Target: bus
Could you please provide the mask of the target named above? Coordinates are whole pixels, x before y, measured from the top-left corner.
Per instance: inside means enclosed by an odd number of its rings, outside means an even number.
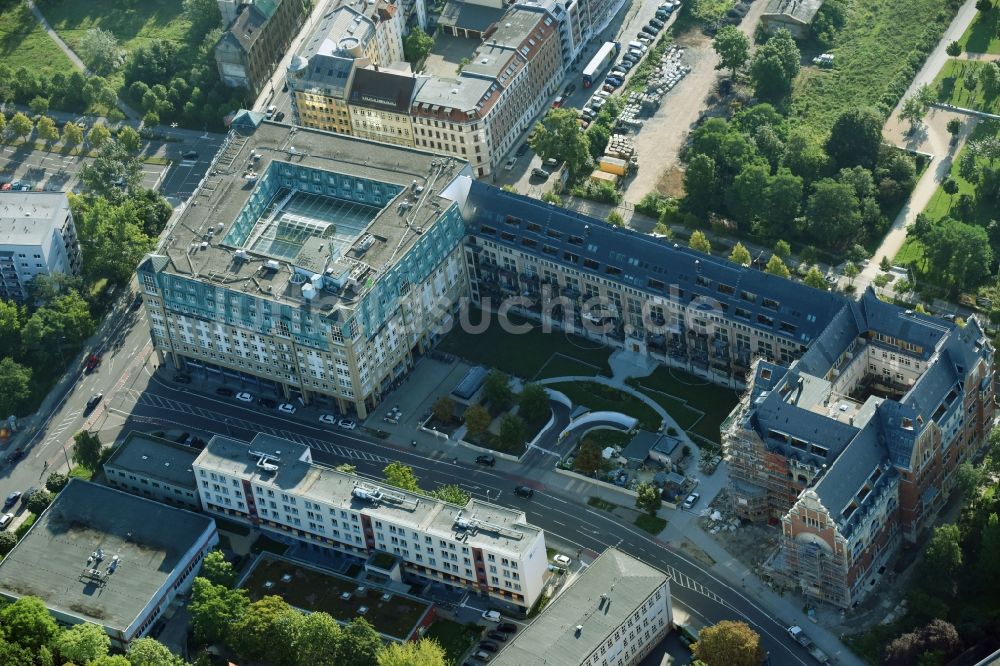
[[[600,48],[593,58],[583,70],[583,87],[590,88],[593,84],[612,63],[619,52],[621,46],[616,42],[606,42]]]

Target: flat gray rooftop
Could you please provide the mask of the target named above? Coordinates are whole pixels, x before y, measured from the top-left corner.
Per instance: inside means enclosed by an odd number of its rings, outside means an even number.
[[[0,244],[19,245],[37,245],[48,240],[54,225],[60,226],[70,212],[66,193],[22,192],[1,192],[0,197]]]
[[[15,597],[33,595],[41,598],[49,609],[119,630],[127,629],[162,586],[187,552],[206,532],[214,529],[214,521],[209,517],[169,506],[93,483],[73,478],[0,565],[0,593]],[[104,559],[98,567],[104,572],[115,554],[121,558],[120,564],[103,587],[84,577],[90,555],[100,547],[104,552]]]
[[[176,486],[189,488],[195,491],[197,484],[191,467],[198,454],[197,450],[188,446],[150,435],[133,431],[117,449],[105,465],[131,470]]]

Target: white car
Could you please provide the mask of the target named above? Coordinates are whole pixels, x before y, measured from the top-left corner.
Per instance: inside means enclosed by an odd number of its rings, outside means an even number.
[[[351,419],[342,419],[338,422],[338,426],[344,429],[350,430],[354,430],[357,426],[356,422]]]
[[[499,611],[491,610],[482,612],[482,618],[488,621],[495,622],[499,622],[501,619],[501,615]]]
[[[335,416],[330,414],[322,414],[319,418],[319,422],[330,425],[337,425],[337,420]]]
[[[682,504],[682,509],[691,509],[697,503],[700,498],[700,494],[696,492],[691,494],[686,497]]]
[[[505,170],[509,171],[513,170],[514,167],[516,163],[516,158],[514,157],[510,157],[512,158],[508,159],[504,166]]]
[[[4,514],[2,518],[0,518],[0,530],[6,529],[9,524],[13,521],[14,517],[13,513],[7,512],[9,513]]]
[[[251,393],[247,392],[241,392],[236,394],[235,398],[239,401],[249,403],[253,401],[253,397]]]
[[[283,403],[279,405],[278,410],[279,411],[285,414],[289,414],[290,415],[296,413],[296,408],[293,404],[289,403]]]
[[[565,567],[570,565],[572,561],[569,557],[561,554],[553,556],[553,560],[555,563]]]

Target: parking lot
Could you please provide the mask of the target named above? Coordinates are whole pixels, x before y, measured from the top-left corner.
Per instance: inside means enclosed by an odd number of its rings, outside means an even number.
[[[59,191],[79,191],[79,172],[83,165],[94,162],[91,158],[33,149],[29,146],[17,145],[13,146],[5,145],[0,148],[0,182],[26,186],[34,190]],[[155,187],[165,167],[159,165],[143,164],[143,173],[142,186],[149,188]]]

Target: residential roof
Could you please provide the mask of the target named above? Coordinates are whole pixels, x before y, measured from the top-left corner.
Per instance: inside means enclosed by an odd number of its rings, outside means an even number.
[[[251,51],[254,44],[261,35],[281,0],[264,0],[259,7],[257,3],[241,5],[242,9],[222,39],[232,39],[247,53]]]
[[[813,19],[823,4],[825,0],[770,0],[763,13],[764,17],[775,15],[788,18],[803,24],[809,24]]]
[[[189,550],[205,535],[215,530],[214,521],[208,517],[79,479],[72,479],[0,565],[0,593],[14,597],[39,596],[50,609],[120,631],[127,630],[158,592]],[[106,569],[115,555],[120,556],[120,564],[102,587],[83,577],[89,558],[99,547],[105,553],[100,570]]]
[[[449,0],[445,5],[438,20],[439,25],[452,26],[462,29],[478,32],[483,32],[500,20],[505,10],[501,7],[492,7],[459,0]]]
[[[336,97],[346,98],[352,70],[357,59],[363,56],[364,49],[375,34],[375,24],[369,17],[347,5],[339,5],[339,0],[327,0],[322,15],[301,45],[300,49],[288,66],[288,80],[291,88],[303,90],[315,87],[325,89],[325,94]]]
[[[414,97],[413,108],[414,113],[428,112],[435,113],[442,110],[453,110],[463,113],[483,114],[480,108],[485,106],[490,94],[496,85],[492,79],[464,76],[453,78],[432,76],[428,78]]]
[[[608,548],[581,573],[524,629],[519,632],[496,654],[491,663],[497,666],[524,666],[528,664],[544,664],[548,666],[579,666],[596,649],[651,595],[669,580],[666,574],[614,548]],[[601,594],[608,594],[608,602],[601,604]],[[583,626],[579,633],[574,629]]]
[[[192,465],[199,452],[194,448],[133,430],[104,465],[133,471],[147,477],[157,479],[176,486],[196,489],[197,485],[192,469]]]
[[[633,460],[644,461],[648,456],[649,452],[660,439],[660,433],[652,432],[644,430],[639,430],[628,444],[621,450],[621,456],[629,460]]]
[[[69,202],[65,193],[34,192],[9,192],[0,192],[0,245],[41,245],[47,243],[51,237],[54,228],[61,228],[65,220],[70,214]]]
[[[356,70],[353,78],[353,82],[350,93],[350,103],[358,106],[390,111],[408,115],[410,106],[418,79],[414,76],[402,74],[391,71],[386,71],[365,68]]]
[[[385,501],[374,504],[357,498],[352,492],[362,483],[375,484],[366,479],[312,463],[309,447],[259,432],[250,444],[218,435],[211,439],[196,461],[198,467],[208,467],[229,475],[252,478],[253,482],[282,491],[293,491],[334,507],[366,512],[388,522],[451,536],[473,547],[483,547],[495,552],[520,553],[531,547],[542,530],[527,523],[523,512],[472,499],[464,507],[387,486],[381,488],[400,496],[399,501]],[[257,464],[259,459],[251,451],[268,453],[279,470],[270,472],[261,469]],[[497,530],[485,527],[469,531],[459,528],[457,523],[458,517],[502,528]]]

